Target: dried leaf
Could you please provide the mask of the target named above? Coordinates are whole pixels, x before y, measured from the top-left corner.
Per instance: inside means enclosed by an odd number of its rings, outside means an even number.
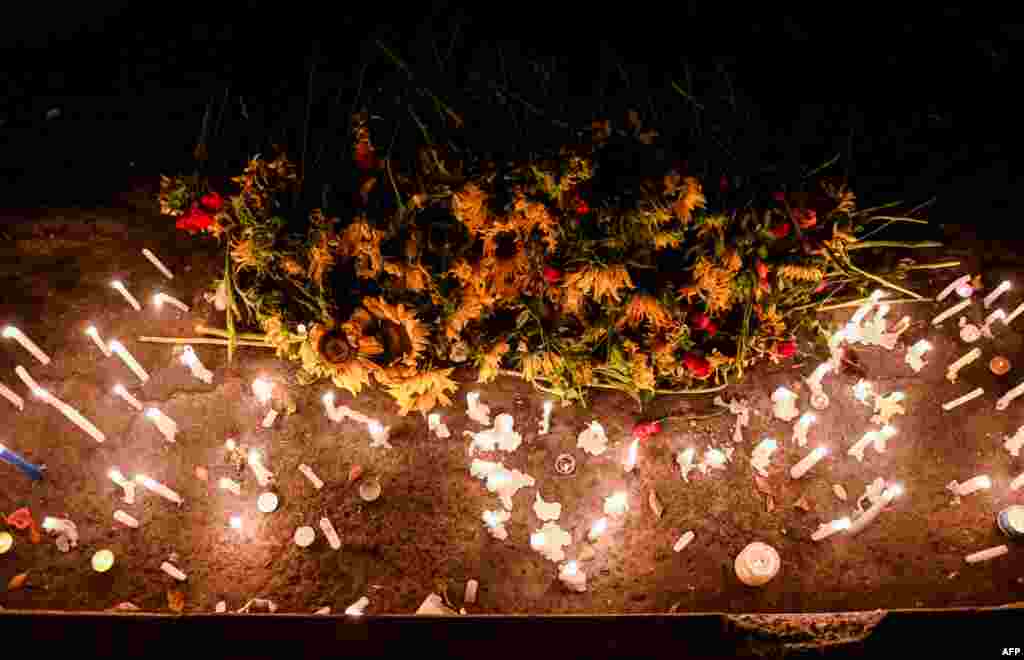
[[[183,612],[185,603],[185,595],[182,591],[176,590],[167,590],[167,600],[169,609],[177,613]]]
[[[766,512],[770,513],[774,511],[775,507],[775,503],[773,495],[766,495],[765,502]]]
[[[660,519],[664,512],[664,507],[660,501],[655,490],[652,488],[649,492],[648,502],[651,509],[655,516]]]
[[[7,586],[8,591],[13,591],[18,590],[24,587],[28,578],[28,572],[26,572],[13,576]]]
[[[812,507],[806,496],[802,496],[794,503],[794,507],[802,510],[806,512],[810,511]]]
[[[755,473],[754,475],[754,479],[757,490],[762,494],[770,496],[775,494],[774,488],[769,480]]]
[[[348,477],[348,483],[350,484],[355,482],[361,477],[363,473],[363,469],[361,465],[357,464],[353,464],[350,469]]]
[[[202,481],[207,482],[209,477],[208,471],[205,467],[199,466],[195,466],[195,476]]]

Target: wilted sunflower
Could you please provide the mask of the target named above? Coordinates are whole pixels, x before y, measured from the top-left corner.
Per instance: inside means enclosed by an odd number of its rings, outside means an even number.
[[[306,270],[294,256],[283,256],[280,261],[281,267],[284,272],[291,277],[297,277],[306,274]]]
[[[685,223],[690,219],[692,211],[697,208],[704,208],[706,201],[701,185],[695,177],[685,177],[680,187],[678,174],[669,174],[664,180],[667,194],[673,194],[678,191],[679,196],[672,206],[674,213],[679,220]]]
[[[339,255],[343,258],[356,258],[356,272],[360,278],[373,279],[378,276],[383,266],[383,259],[381,254],[380,245],[384,237],[384,232],[374,229],[363,215],[355,219],[345,230],[339,241]]]
[[[701,219],[697,235],[698,239],[704,239],[708,237],[716,238],[723,238],[725,228],[729,221],[727,216],[720,214],[705,216]]]
[[[527,354],[522,359],[522,372],[524,380],[531,381],[538,377],[548,379],[550,379],[558,375],[564,365],[564,361],[560,355],[551,351]]]
[[[489,225],[490,221],[487,206],[487,195],[476,183],[470,182],[464,186],[462,190],[452,196],[452,210],[456,218],[466,226],[472,236],[476,236]]]
[[[420,323],[414,312],[400,304],[392,305],[380,297],[363,299],[363,305],[369,313],[382,322],[385,335],[394,358],[392,364],[400,363],[408,367],[416,367],[418,361],[429,346],[429,330]]]
[[[235,265],[235,274],[245,269],[252,269],[260,273],[264,273],[273,256],[272,252],[251,234],[244,238],[231,240],[231,259]]]
[[[419,263],[412,264],[408,264],[393,260],[385,260],[383,267],[384,271],[400,280],[405,288],[415,291],[422,291],[427,288],[431,280],[429,272]]]
[[[766,309],[759,305],[753,307],[756,313],[759,321],[759,334],[763,336],[775,338],[782,337],[786,329],[785,323],[775,304],[771,304]]]
[[[308,333],[308,343],[303,345],[303,349],[310,347],[312,355],[307,350],[304,356],[304,363],[312,357],[315,361],[314,365],[307,364],[307,369],[319,365],[321,369],[311,369],[318,374],[330,377],[338,387],[345,389],[355,395],[370,383],[370,374],[379,369],[378,365],[369,360],[369,357],[382,353],[383,349],[378,341],[372,336],[362,335],[361,323],[349,321],[339,328],[333,327],[329,324],[315,324]]]
[[[630,289],[634,287],[626,267],[620,264],[602,268],[589,265],[578,271],[568,275],[564,286],[569,290],[592,296],[597,302],[602,302],[604,298],[609,298],[617,302],[621,302],[619,291],[625,289]]]
[[[656,330],[667,329],[673,325],[673,320],[670,314],[653,295],[642,293],[634,293],[627,304],[624,314],[617,324],[617,328],[629,327],[634,328],[646,321],[650,323],[652,328]]]
[[[483,383],[487,383],[492,381],[497,377],[500,367],[501,357],[508,352],[510,348],[507,342],[500,341],[481,356],[479,367],[478,382]]]
[[[634,385],[637,389],[653,391],[655,388],[655,375],[648,360],[647,355],[639,351],[631,353],[630,360],[630,371]]]
[[[310,280],[316,284],[319,288],[323,289],[323,277],[333,266],[335,262],[335,258],[330,246],[331,238],[330,234],[325,231],[320,233],[319,240],[310,249],[308,254],[309,266],[307,275]]]
[[[448,394],[458,391],[458,384],[449,378],[454,368],[441,369],[420,372],[414,367],[397,365],[374,374],[376,379],[396,401],[400,407],[399,414],[403,416],[414,410],[425,414],[439,406],[449,406],[453,403]]]
[[[733,274],[724,268],[718,267],[701,255],[695,265],[694,272],[695,286],[708,305],[710,313],[714,315],[729,310],[732,296],[732,286]]]

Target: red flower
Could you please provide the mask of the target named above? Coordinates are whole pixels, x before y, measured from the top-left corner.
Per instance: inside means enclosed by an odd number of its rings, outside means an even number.
[[[768,267],[760,260],[756,260],[756,269],[758,276],[759,281],[766,284],[768,277]]]
[[[207,210],[213,212],[219,211],[223,204],[223,198],[216,192],[209,192],[201,197],[200,200],[201,205]]]
[[[789,358],[795,355],[797,349],[796,342],[792,340],[787,340],[776,344],[774,352],[775,355],[782,358]]]
[[[774,200],[781,203],[783,202],[785,198],[785,194],[782,192],[774,192],[773,195]]]
[[[638,423],[633,427],[632,434],[634,438],[643,441],[647,440],[649,437],[658,433],[662,430],[659,421],[653,421],[647,422]]]
[[[711,370],[711,365],[706,359],[693,353],[686,353],[682,358],[684,366],[696,377],[702,379],[710,376]]]
[[[778,239],[783,238],[789,234],[790,230],[790,222],[785,222],[771,227],[771,233]]]
[[[816,212],[812,209],[792,209],[792,219],[797,222],[801,228],[806,229],[816,226]]]
[[[697,330],[703,330],[707,329],[708,325],[712,323],[710,318],[706,314],[699,312],[693,312],[690,317],[690,324]]]
[[[380,163],[375,154],[372,146],[367,142],[361,142],[356,145],[355,152],[355,161],[360,170],[378,169]]]
[[[823,279],[819,284],[814,291],[814,293],[819,293],[823,291],[826,287],[827,285],[827,281]]]
[[[576,213],[579,215],[585,215],[590,212],[590,208],[586,201],[582,199],[577,199]]]
[[[718,330],[718,326],[714,321],[710,321],[704,329],[707,333],[709,337],[713,337],[717,334]]]
[[[18,529],[22,530],[35,525],[34,521],[28,508],[23,507],[6,516],[6,523]]]
[[[543,276],[546,282],[550,284],[555,284],[561,279],[562,275],[561,271],[551,266],[545,266],[543,272]]]
[[[191,234],[206,230],[214,221],[214,217],[194,204],[192,208],[178,219],[175,226],[179,229],[187,231]]]
[[[729,180],[727,176],[723,174],[720,179],[719,187],[721,192],[727,192],[729,189]]]

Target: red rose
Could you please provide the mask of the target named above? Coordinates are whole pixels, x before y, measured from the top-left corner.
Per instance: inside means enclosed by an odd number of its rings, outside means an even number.
[[[34,525],[34,521],[28,508],[23,507],[6,516],[6,523],[9,525],[22,530]]]
[[[379,162],[371,145],[366,142],[360,142],[355,149],[355,161],[360,170],[367,170],[379,168]]]
[[[642,441],[646,440],[651,436],[661,432],[661,427],[660,422],[656,421],[652,421],[650,422],[638,423],[633,427],[632,434],[634,438]]]
[[[710,321],[704,329],[707,333],[709,337],[713,337],[717,334],[718,330],[718,326],[714,321]]]
[[[794,356],[797,349],[796,342],[792,340],[787,340],[776,344],[774,352],[776,356],[783,358],[788,358]]]
[[[550,284],[555,284],[561,279],[562,275],[561,271],[551,266],[546,266],[543,271],[543,276],[546,282]]]
[[[690,319],[691,325],[697,330],[705,330],[711,322],[711,320],[706,314],[699,312],[695,312],[691,314]]]
[[[785,222],[778,225],[773,226],[770,231],[778,239],[783,238],[789,234],[790,230],[790,222]]]
[[[762,282],[766,282],[768,277],[768,267],[761,261],[757,259],[756,266],[756,270],[758,275],[758,279]]]
[[[823,279],[818,285],[814,291],[814,293],[820,293],[826,288],[827,284],[826,280]]]
[[[801,228],[806,229],[816,226],[816,212],[812,209],[793,209],[792,214],[793,220],[797,222]]]
[[[688,353],[683,356],[682,360],[684,365],[695,377],[703,379],[708,377],[711,372],[711,364],[704,358],[692,353]]]
[[[176,223],[176,228],[187,231],[191,234],[206,230],[214,221],[213,216],[194,205],[191,209],[179,218]]]
[[[585,215],[590,212],[590,208],[585,200],[580,199],[577,200],[576,213],[579,215]]]
[[[200,200],[201,205],[208,211],[215,212],[220,210],[223,204],[223,198],[216,192],[209,192],[201,197]]]

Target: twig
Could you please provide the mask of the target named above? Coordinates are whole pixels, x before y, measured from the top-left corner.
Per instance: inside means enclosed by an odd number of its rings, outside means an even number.
[[[137,341],[151,343],[180,344],[215,345],[230,346],[230,340],[224,339],[204,337],[192,338],[165,337],[158,337],[140,336]],[[260,342],[245,340],[238,340],[234,342],[236,346],[267,348],[273,348],[275,347],[264,342]]]
[[[871,300],[869,296],[856,300],[824,306],[817,307],[817,311],[827,311],[844,308],[857,307]],[[884,300],[885,304],[908,304],[913,303],[934,302],[930,299],[922,299],[904,299]],[[800,310],[808,308],[815,307],[815,303],[794,308],[793,311]]]
[[[895,216],[872,216],[869,220],[873,221],[876,220],[883,220],[891,222],[902,222],[916,224],[929,224],[928,220],[916,219],[907,217]]]
[[[913,270],[925,270],[949,268],[954,268],[961,265],[961,261],[956,260],[954,261],[939,262],[930,264],[916,264],[900,267],[897,269],[906,271]]]
[[[203,335],[210,335],[223,338],[230,338],[229,331],[209,327],[201,324],[197,324],[194,329],[196,333]],[[236,337],[240,339],[258,341],[265,341],[266,335],[255,333],[236,333]]]
[[[860,249],[881,248],[888,248],[895,247],[911,249],[919,249],[943,247],[943,243],[935,241],[921,241],[913,242],[891,241],[860,241],[862,242],[851,243],[846,246],[847,251]]]
[[[894,284],[885,279],[859,268],[851,262],[849,266],[853,271],[886,287],[900,292],[919,300],[925,300],[925,298],[919,294]]]

